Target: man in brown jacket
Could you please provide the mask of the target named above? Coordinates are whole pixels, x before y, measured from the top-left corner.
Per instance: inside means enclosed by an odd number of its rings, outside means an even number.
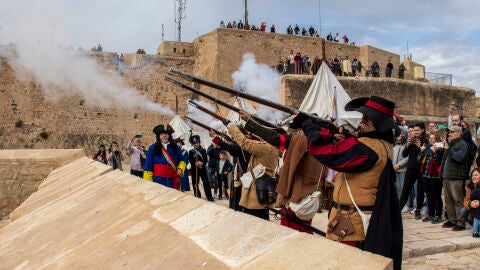
[[[279,155],[279,150],[264,141],[255,140],[247,138],[242,132],[239,127],[230,123],[228,130],[229,133],[240,147],[251,154],[250,160],[247,168],[250,172],[257,165],[262,164],[265,168],[265,173],[263,177],[273,177],[275,169],[278,163]],[[269,219],[268,209],[265,208],[265,205],[260,204],[257,198],[256,185],[254,180],[249,188],[243,188],[239,205],[240,205],[244,208],[244,212],[267,220]]]
[[[334,204],[329,217],[329,223],[327,235],[329,239],[340,241],[345,244],[358,247],[371,252],[392,258],[394,262],[394,269],[401,269],[403,236],[402,222],[396,190],[394,185],[395,175],[392,163],[394,136],[393,132],[394,122],[393,118],[395,103],[379,97],[374,96],[352,99],[345,107],[345,111],[357,111],[363,114],[359,127],[359,137],[352,136],[341,140],[335,140],[334,134],[316,124],[305,114],[301,113],[294,119],[294,123],[302,128],[310,143],[309,152],[323,164],[339,172],[336,178],[333,196]],[[365,226],[359,211],[365,214],[372,214]]]
[[[322,172],[327,171],[322,169],[323,165],[311,155],[308,152],[308,140],[301,130],[297,130],[292,134],[287,134],[281,133],[274,129],[267,128],[257,123],[244,111],[239,112],[242,120],[246,121],[245,129],[260,137],[280,150],[286,150],[283,163],[279,173],[279,180],[277,188],[278,195],[276,202],[276,207],[281,207],[283,212],[288,214],[282,217],[280,224],[302,232],[313,233],[310,229],[300,225],[306,223],[310,225],[312,220],[299,220],[291,210],[285,207],[291,202],[298,202],[316,190],[320,190],[322,186],[321,181],[321,176]]]

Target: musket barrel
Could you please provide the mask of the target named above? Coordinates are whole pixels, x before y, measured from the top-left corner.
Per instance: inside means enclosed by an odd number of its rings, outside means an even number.
[[[240,97],[262,104],[290,114],[293,114],[295,110],[294,108],[262,98],[251,95],[234,89],[202,78],[195,76],[173,68],[170,68],[170,73],[176,74],[191,81],[199,83],[231,94]]]
[[[232,138],[225,134],[204,124],[193,119],[187,116],[185,116],[185,120],[186,119],[196,125],[207,130],[212,130],[218,135],[224,138],[229,141],[234,142],[234,141]]]
[[[231,94],[236,96],[241,97],[266,106],[288,113],[293,115],[296,111],[303,113],[315,122],[328,129],[332,134],[337,132],[338,128],[330,120],[320,117],[316,116],[312,114],[303,112],[294,108],[278,103],[248,94],[223,85],[219,84],[185,72],[172,68],[170,68],[169,72],[177,75],[190,81],[199,83]],[[268,123],[268,125],[261,119],[258,120],[253,118],[262,124],[266,126],[275,127],[275,125]],[[211,97],[212,100],[218,100],[214,97]],[[203,95],[203,94],[198,93],[198,94]],[[178,83],[182,83],[177,81]],[[224,104],[218,103],[222,105]]]
[[[170,82],[174,83],[192,92],[202,96],[208,99],[238,113],[241,109],[215,97],[209,94],[205,93],[198,89],[189,85],[179,81],[169,76],[166,76],[165,79]],[[258,122],[262,125],[272,128],[278,128],[278,127],[271,123],[256,116],[252,115],[253,119]]]
[[[164,77],[166,80],[176,84],[192,92],[202,96],[213,101],[214,102],[219,104],[227,108],[236,112],[239,112],[241,109],[229,104],[229,103],[223,101],[209,94],[205,93],[198,89],[189,85],[179,81],[169,76]]]
[[[192,100],[189,100],[189,103],[193,105],[198,109],[204,112],[221,121],[226,125],[227,124],[230,122],[229,120],[221,116],[205,107]]]

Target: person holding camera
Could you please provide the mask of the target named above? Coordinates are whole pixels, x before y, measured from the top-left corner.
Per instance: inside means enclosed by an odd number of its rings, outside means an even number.
[[[440,159],[437,159],[436,152],[439,147],[443,147],[440,137],[436,134],[433,133],[429,135],[428,143],[426,143],[420,148],[420,152],[417,159],[420,164],[420,180],[427,197],[428,215],[421,221],[426,222],[430,222],[433,224],[437,224],[442,222],[442,218],[443,202],[441,197],[442,191],[442,182],[439,177],[440,169]]]
[[[408,157],[407,168],[404,180],[404,184],[400,198],[400,208],[404,207],[413,188],[416,182],[417,182],[416,206],[415,215],[415,219],[421,219],[421,209],[423,205],[424,199],[424,192],[423,187],[421,183],[417,181],[420,177],[419,173],[420,165],[417,160],[418,155],[426,141],[425,136],[425,125],[423,122],[419,122],[413,125],[413,137],[408,138],[406,146],[402,154],[403,157]]]
[[[124,159],[123,153],[122,153],[118,144],[116,141],[113,141],[109,150],[109,152],[107,155],[108,165],[112,166],[113,170],[117,169],[122,170],[123,170],[122,166],[122,162]]]
[[[129,142],[127,146],[127,155],[131,156],[130,167],[130,174],[134,175],[141,178],[143,177],[143,165],[145,161],[146,157],[146,155],[143,148],[141,144],[141,135],[135,135]]]
[[[99,146],[99,150],[98,151],[93,157],[94,160],[102,163],[107,164],[107,155],[105,150],[105,146],[103,144]]]

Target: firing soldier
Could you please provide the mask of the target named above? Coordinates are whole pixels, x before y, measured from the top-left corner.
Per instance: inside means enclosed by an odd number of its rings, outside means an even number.
[[[229,134],[231,134],[237,144],[243,149],[251,154],[247,169],[250,173],[259,164],[264,165],[265,171],[262,177],[253,181],[251,185],[247,188],[243,185],[239,205],[243,207],[244,212],[258,217],[264,219],[268,220],[269,216],[268,209],[266,209],[264,204],[259,201],[259,194],[257,194],[257,182],[261,181],[265,181],[274,176],[274,171],[278,164],[278,160],[280,152],[273,146],[263,141],[251,139],[246,136],[234,122],[230,122],[228,130]]]
[[[282,217],[280,224],[302,232],[313,233],[310,229],[300,225],[305,222],[310,225],[313,217],[305,220],[305,218],[299,219],[292,210],[286,207],[291,202],[298,202],[308,195],[321,188],[322,184],[320,181],[325,178],[321,175],[324,170],[322,169],[323,165],[311,155],[308,152],[308,138],[303,134],[302,130],[293,125],[289,128],[295,129],[295,134],[289,134],[281,133],[277,130],[264,127],[256,122],[244,111],[239,111],[240,116],[246,123],[244,128],[265,140],[265,141],[283,151],[287,150],[279,176],[279,182],[277,188],[277,194],[276,207],[282,207],[282,212],[285,213]]]
[[[310,143],[309,152],[322,163],[331,168],[340,172],[336,177],[333,198],[334,203],[329,216],[327,238],[334,240],[378,254],[392,258],[394,262],[394,269],[400,269],[402,260],[403,230],[399,205],[395,187],[395,175],[392,163],[394,135],[392,130],[394,126],[393,116],[395,103],[382,98],[373,96],[358,98],[350,101],[345,107],[345,111],[357,111],[363,114],[359,127],[359,137],[352,136],[336,141],[333,134],[316,124],[306,114],[301,113],[294,119],[294,123],[302,128]]]
[[[147,152],[144,168],[143,178],[150,181],[172,188],[176,182],[178,183],[183,175],[186,167],[181,148],[171,140],[171,135],[174,131],[168,124],[166,129],[161,123],[152,130],[156,137],[156,142],[150,146]]]

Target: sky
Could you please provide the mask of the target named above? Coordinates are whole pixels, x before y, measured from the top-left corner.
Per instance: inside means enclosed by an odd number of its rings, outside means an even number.
[[[477,16],[480,12],[480,3],[476,0],[401,0],[345,0],[341,1],[311,0],[286,1],[282,0],[249,0],[248,5],[249,21],[258,26],[261,21],[266,21],[267,25],[275,24],[278,33],[284,33],[289,24],[304,27],[312,26],[324,37],[330,32],[347,36],[358,45],[369,45],[398,54],[402,61],[404,55],[412,53],[413,60],[426,66],[426,72],[449,74],[453,74],[453,85],[473,88],[480,97],[480,21]],[[68,47],[88,49],[100,43],[104,50],[121,53],[135,52],[140,47],[150,54],[154,54],[162,39],[162,24],[165,40],[176,40],[174,0],[76,0],[0,0],[0,45],[11,43],[34,42],[56,47]],[[182,41],[191,41],[200,35],[207,33],[218,27],[221,20],[225,22],[242,19],[244,11],[244,0],[186,0],[186,8],[182,26]]]

